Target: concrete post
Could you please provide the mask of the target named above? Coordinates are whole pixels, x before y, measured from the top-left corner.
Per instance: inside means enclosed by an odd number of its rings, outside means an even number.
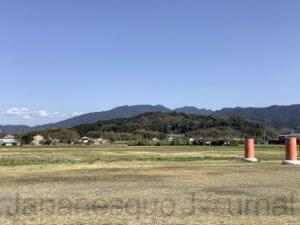
[[[286,153],[285,160],[283,162],[284,165],[300,165],[300,162],[297,157],[297,138],[293,137],[288,137],[290,138],[286,138]]]
[[[243,159],[244,161],[251,162],[255,162],[259,161],[255,158],[255,150],[254,139],[247,139],[245,143],[245,157]]]

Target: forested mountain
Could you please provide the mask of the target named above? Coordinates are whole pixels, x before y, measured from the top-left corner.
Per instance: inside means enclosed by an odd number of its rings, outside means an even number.
[[[244,137],[246,136],[260,138],[267,137],[273,137],[276,135],[274,131],[258,123],[252,122],[239,117],[222,117],[212,116],[190,115],[175,112],[169,113],[158,112],[154,113],[147,113],[129,118],[116,119],[104,121],[100,121],[94,124],[89,124],[77,126],[74,129],[82,136],[86,135],[96,137],[102,137],[107,133],[141,135],[145,137],[164,137],[168,134],[185,134],[192,137],[205,138],[209,137],[214,138],[231,138]]]
[[[221,110],[214,112],[214,115],[225,116],[238,116],[246,118],[263,123],[274,128],[279,130],[286,129],[291,129],[296,131],[300,131],[300,105],[293,105],[289,106],[275,106],[260,108],[225,108]]]

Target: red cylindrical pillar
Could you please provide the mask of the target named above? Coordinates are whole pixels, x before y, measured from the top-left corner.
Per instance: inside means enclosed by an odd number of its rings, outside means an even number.
[[[247,139],[245,143],[245,158],[250,159],[251,159],[255,158],[255,154],[254,139]]]
[[[297,138],[293,137],[291,137],[286,139],[286,160],[296,161],[297,159]]]

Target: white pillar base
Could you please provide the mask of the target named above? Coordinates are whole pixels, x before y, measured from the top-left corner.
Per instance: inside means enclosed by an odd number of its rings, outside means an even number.
[[[300,165],[300,160],[285,160],[281,163],[284,165]]]
[[[258,162],[257,158],[243,158],[243,161],[250,162]]]

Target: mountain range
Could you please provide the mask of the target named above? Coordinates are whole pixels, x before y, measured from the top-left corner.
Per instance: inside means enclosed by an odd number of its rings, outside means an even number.
[[[35,130],[40,130],[60,128],[69,128],[83,124],[92,124],[102,120],[108,120],[120,118],[128,118],[150,112],[171,112],[173,111],[187,114],[225,116],[239,116],[244,118],[262,123],[278,130],[282,130],[286,129],[291,130],[298,130],[300,127],[300,104],[296,105],[284,106],[274,106],[259,108],[250,107],[246,108],[236,107],[238,108],[225,108],[217,111],[195,108],[197,107],[187,106],[172,110],[161,105],[154,105],[156,106],[148,105],[122,106],[108,111],[88,113],[55,123],[47,124],[33,127],[22,125],[0,125],[0,131],[11,133],[18,132],[27,132]]]

